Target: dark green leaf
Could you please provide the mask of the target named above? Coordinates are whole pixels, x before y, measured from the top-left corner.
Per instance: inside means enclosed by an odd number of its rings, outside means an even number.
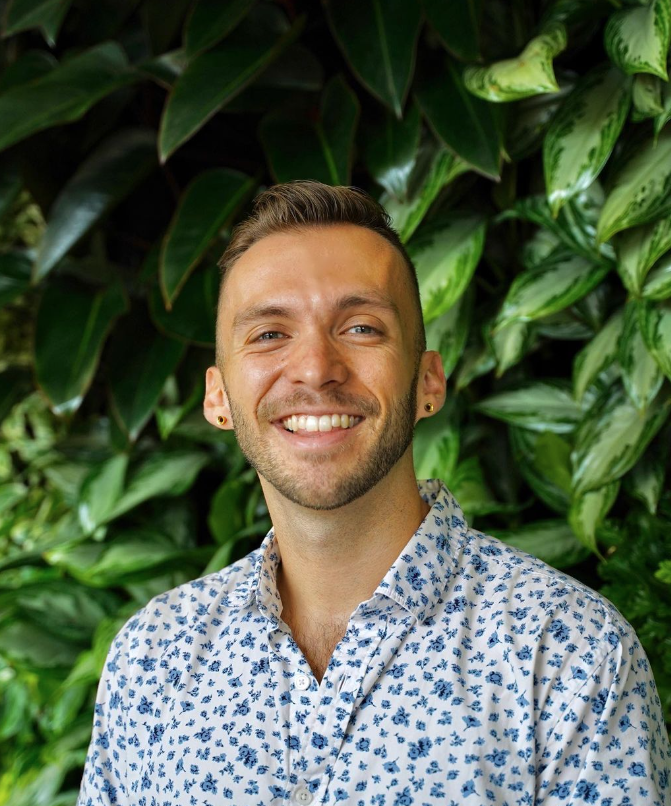
[[[250,492],[249,486],[240,479],[230,479],[222,483],[215,493],[212,499],[208,516],[208,525],[211,533],[218,545],[224,545],[233,540],[234,536],[244,527],[244,503]]]
[[[482,0],[460,0],[460,2],[444,2],[444,0],[422,0],[426,17],[437,32],[448,50],[463,61],[475,61],[480,59],[480,30],[482,6]]]
[[[655,398],[662,384],[663,376],[656,362],[646,347],[639,325],[639,303],[631,301],[626,304],[623,329],[619,342],[618,355],[619,362],[622,369],[622,378],[624,386],[631,400],[638,409],[645,410]]]
[[[249,11],[254,4],[256,0],[197,0],[185,24],[184,37],[184,44],[187,55],[190,60],[195,55],[214,46],[229,33],[230,33]]]
[[[189,277],[170,311],[166,310],[157,277],[151,288],[149,299],[151,318],[158,330],[167,336],[206,347],[214,347],[215,341],[217,305],[220,277],[219,270],[213,261],[207,261],[206,265],[198,267]]]
[[[17,251],[11,251],[0,255],[0,307],[9,304],[26,292],[30,287],[32,267],[32,261],[26,253]]]
[[[456,425],[452,411],[441,411],[433,416],[419,421],[416,426],[413,442],[413,449],[414,465],[417,478],[428,479],[436,478],[444,480],[451,479],[455,470],[459,452],[459,430]]]
[[[426,328],[427,349],[440,352],[443,363],[443,368],[446,378],[450,376],[463,352],[469,333],[472,318],[474,295],[469,288],[449,310],[429,323]]]
[[[671,379],[671,304],[667,301],[657,304],[646,301],[639,306],[639,319],[642,336],[649,351],[666,377]]]
[[[597,335],[576,356],[573,367],[573,387],[576,400],[581,401],[587,389],[598,375],[602,372],[617,358],[619,341],[621,336],[624,319],[624,310],[620,309],[614,313]]]
[[[571,478],[571,467],[570,463],[571,445],[566,439],[552,432],[535,432],[527,429],[511,426],[509,430],[511,445],[516,463],[525,479],[533,491],[550,507],[560,513],[567,513],[570,502]]]
[[[3,29],[3,36],[8,37],[20,32],[34,28],[41,28],[49,45],[53,47],[62,21],[68,10],[72,0],[10,0],[6,11]]]

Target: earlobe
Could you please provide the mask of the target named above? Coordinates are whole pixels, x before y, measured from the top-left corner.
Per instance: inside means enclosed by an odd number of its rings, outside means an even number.
[[[224,386],[220,371],[216,366],[210,366],[206,371],[206,387],[203,405],[203,410],[204,416],[208,422],[218,428],[222,428],[226,430],[232,428],[229,402]]]
[[[417,419],[424,418],[440,410],[444,403],[446,396],[446,380],[441,357],[437,351],[428,351],[423,354],[420,375],[420,383],[418,387],[418,408]]]

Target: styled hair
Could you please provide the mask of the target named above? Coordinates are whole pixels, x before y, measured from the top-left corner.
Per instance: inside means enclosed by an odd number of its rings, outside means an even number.
[[[234,228],[229,243],[218,264],[220,271],[219,300],[222,293],[228,271],[251,246],[266,236],[277,233],[340,224],[351,224],[363,227],[377,233],[393,245],[403,258],[409,276],[416,316],[415,340],[417,360],[426,349],[426,341],[416,269],[392,225],[391,218],[380,204],[364,191],[356,187],[332,186],[310,180],[296,180],[271,186],[255,198],[251,214]]]

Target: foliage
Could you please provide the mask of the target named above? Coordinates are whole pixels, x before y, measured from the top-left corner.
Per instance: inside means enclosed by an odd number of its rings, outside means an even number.
[[[440,351],[449,380],[449,405],[416,431],[417,475],[443,477],[474,524],[600,588],[635,625],[652,662],[667,714],[671,718],[670,579],[668,462],[671,361],[671,104],[667,67],[671,0],[636,2],[466,0],[458,4],[429,0],[297,0],[123,0],[113,3],[6,0],[0,44],[0,757],[0,804],[74,804],[90,732],[94,691],[110,641],[124,619],[157,593],[227,565],[256,546],[270,525],[258,483],[231,435],[208,426],[201,414],[205,368],[213,362],[219,255],[255,193],[272,182],[301,177],[364,187],[383,203],[418,267],[429,346]]]

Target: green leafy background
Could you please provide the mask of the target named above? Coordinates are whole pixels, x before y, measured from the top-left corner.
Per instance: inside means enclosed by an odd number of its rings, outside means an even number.
[[[441,351],[449,385],[448,406],[417,429],[415,454],[418,477],[443,477],[474,526],[540,557],[605,593],[635,626],[653,665],[667,717],[671,715],[671,495],[668,484],[671,378],[671,86],[667,81],[671,0],[640,2],[481,0],[330,0],[4,0],[0,57],[0,804],[73,806],[90,735],[95,690],[110,641],[125,619],[156,594],[222,567],[256,547],[270,525],[258,483],[230,434],[211,427],[203,418],[204,370],[214,359],[217,259],[257,191],[276,181],[305,178],[364,187],[384,204],[417,266],[430,348]]]

